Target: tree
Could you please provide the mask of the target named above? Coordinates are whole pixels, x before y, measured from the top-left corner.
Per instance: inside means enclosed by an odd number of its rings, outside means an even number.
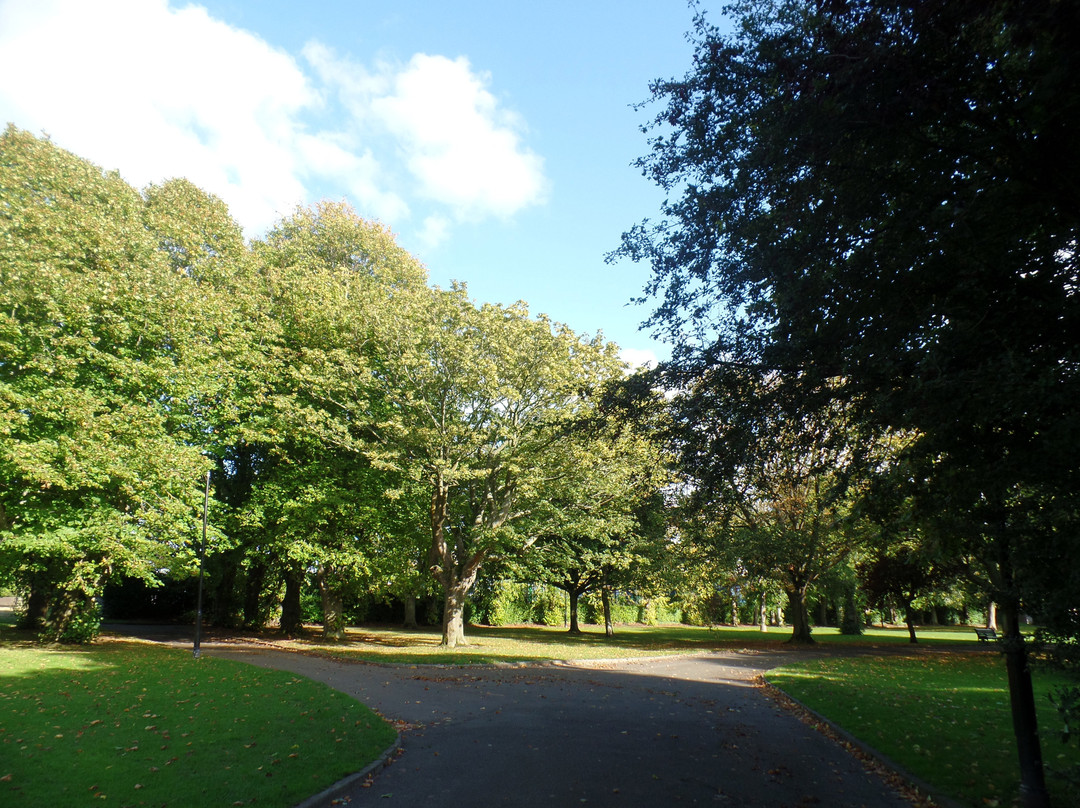
[[[648,586],[650,574],[661,564],[668,542],[662,489],[670,482],[669,463],[655,431],[623,417],[605,404],[606,394],[587,405],[548,463],[547,476],[539,491],[542,502],[522,531],[534,532],[535,541],[524,555],[521,567],[528,579],[544,581],[566,592],[569,599],[569,633],[579,633],[578,604],[581,596],[592,591],[601,591],[607,635],[613,635],[609,595],[614,587],[637,589]],[[606,386],[623,383],[621,364],[611,363]]]
[[[516,522],[529,511],[545,473],[549,455],[574,416],[580,392],[593,384],[605,350],[601,343],[584,341],[564,327],[554,325],[544,318],[531,319],[523,303],[510,307],[472,305],[463,287],[398,295],[403,307],[384,310],[378,336],[381,361],[377,372],[392,408],[391,417],[378,434],[383,447],[375,462],[422,480],[430,493],[430,569],[444,591],[443,643],[451,648],[464,643],[464,609],[467,597],[485,560],[528,541],[514,529]]]
[[[215,317],[190,280],[175,271],[144,222],[144,199],[116,174],[109,174],[45,141],[9,126],[0,138],[0,398],[0,567],[25,599],[28,623],[50,639],[85,641],[96,635],[99,617],[96,599],[111,576],[131,576],[156,584],[161,569],[183,569],[193,562],[194,516],[200,504],[199,481],[207,464],[189,432],[188,402],[215,350],[210,323]]]
[[[812,643],[807,597],[811,587],[865,541],[865,525],[851,513],[861,454],[869,445],[857,448],[843,408],[807,413],[787,411],[787,385],[783,377],[722,365],[713,369],[673,400],[676,439],[689,494],[684,503],[691,534],[727,560],[727,569],[740,569],[751,579],[773,578],[781,584],[788,599],[788,613],[793,626],[791,642]]]
[[[957,565],[936,559],[916,542],[911,541],[887,548],[860,565],[859,571],[863,586],[872,604],[882,607],[893,604],[902,608],[911,643],[918,643],[914,622],[914,602],[921,596],[930,594],[947,586],[955,579],[959,571]]]
[[[735,35],[726,37],[698,16],[694,66],[684,79],[654,83],[653,97],[665,105],[653,122],[653,153],[641,160],[642,169],[671,193],[660,224],[645,223],[626,234],[619,254],[649,261],[655,271],[649,292],[663,297],[652,321],[675,337],[702,337],[675,354],[686,365],[704,343],[707,363],[734,361],[767,367],[797,379],[806,404],[840,397],[873,422],[917,435],[905,452],[922,466],[912,480],[923,515],[962,551],[981,557],[1005,618],[1007,659],[1025,803],[1047,805],[1025,648],[1016,622],[1020,608],[1055,601],[1073,581],[1050,581],[1028,564],[1052,544],[1076,570],[1077,424],[1072,412],[1079,385],[1077,222],[1080,169],[1070,145],[1080,117],[1075,35],[1080,26],[1080,9],[1073,3],[945,2],[907,4],[876,0],[738,3]]]
[[[371,585],[400,579],[413,557],[418,529],[415,486],[409,486],[401,471],[373,462],[381,432],[395,408],[378,375],[383,358],[378,352],[377,323],[402,302],[427,291],[424,268],[394,242],[392,234],[380,225],[362,220],[347,205],[323,203],[312,209],[301,208],[278,224],[255,249],[266,290],[267,308],[276,328],[264,405],[253,412],[252,439],[261,442],[272,461],[257,481],[247,506],[248,523],[260,525],[259,538],[277,548],[276,556],[287,584],[282,629],[294,633],[300,630],[299,593],[307,570],[313,570],[324,611],[324,634],[335,639],[344,635],[344,599]]]
[[[267,460],[264,440],[251,428],[260,422],[259,411],[272,375],[271,353],[279,338],[278,323],[269,316],[269,300],[257,265],[237,223],[232,218],[223,202],[184,179],[174,179],[146,187],[143,219],[160,252],[176,273],[197,289],[200,308],[210,320],[205,339],[212,350],[203,351],[201,373],[172,411],[185,432],[185,440],[217,464],[213,472],[213,497],[224,507],[212,509],[215,528],[212,545],[204,550],[208,582],[208,613],[211,623],[231,626],[240,623],[241,599],[248,605],[250,626],[260,625],[257,596],[241,598],[237,591],[241,581],[260,590],[261,559],[250,566],[255,574],[244,579],[245,543],[251,539],[249,526],[236,520]]]

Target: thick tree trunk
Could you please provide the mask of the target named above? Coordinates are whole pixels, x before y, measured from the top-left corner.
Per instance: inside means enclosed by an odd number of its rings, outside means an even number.
[[[581,632],[579,625],[578,611],[580,592],[576,587],[572,587],[568,590],[569,602],[569,613],[568,620],[569,624],[568,633],[573,634],[580,634]]]
[[[464,611],[468,594],[475,582],[485,556],[485,550],[479,549],[470,556],[459,535],[456,546],[451,546],[446,531],[448,516],[450,488],[440,476],[433,483],[430,515],[432,542],[430,553],[431,571],[442,586],[445,595],[442,625],[443,634],[441,645],[451,648],[467,644],[464,632]]]
[[[475,582],[481,561],[477,558],[467,565],[465,570],[460,574],[452,567],[441,574],[440,579],[443,583],[445,594],[442,626],[443,630],[442,645],[451,648],[467,644],[464,631],[464,613],[468,594]]]
[[[1002,643],[1005,657],[1009,683],[1011,710],[1019,757],[1021,780],[1020,790],[1021,802],[1024,808],[1049,808],[1050,802],[1045,783],[1032,682],[1025,641],[1019,630],[1019,612],[1014,604],[1003,604],[1001,610],[1002,623],[1005,631]]]
[[[303,633],[301,606],[301,590],[303,578],[303,573],[298,570],[288,570],[285,575],[286,587],[282,607],[280,626],[281,632],[289,636],[297,636]]]
[[[768,632],[767,619],[766,594],[762,593],[759,600],[759,630],[762,632]]]
[[[415,629],[419,627],[417,617],[417,609],[416,596],[411,594],[404,597],[404,616],[403,627],[406,629]]]
[[[467,645],[464,631],[464,611],[468,589],[472,585],[459,582],[448,587],[446,592],[442,628],[442,645],[451,648]]]
[[[795,644],[811,644],[815,642],[812,637],[806,598],[806,586],[797,586],[788,590],[789,608],[792,624],[792,635],[788,642]]]
[[[342,640],[345,636],[345,619],[343,609],[343,599],[336,587],[333,567],[321,567],[317,577],[323,614],[323,635],[325,639],[334,640]]]
[[[993,629],[996,631],[998,627],[997,622],[997,611],[996,602],[990,601],[988,608],[986,622],[986,627]]]
[[[25,606],[18,625],[19,628],[34,631],[39,631],[44,627],[49,605],[46,592],[42,587],[32,586],[25,600]]]

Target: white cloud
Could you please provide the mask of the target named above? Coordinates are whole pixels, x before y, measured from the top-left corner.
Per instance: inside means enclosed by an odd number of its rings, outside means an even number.
[[[629,366],[631,370],[636,370],[640,368],[655,368],[658,364],[658,356],[654,351],[646,349],[623,348],[619,352],[620,358]]]
[[[487,90],[491,77],[473,72],[464,57],[452,61],[444,57],[417,54],[395,78],[392,94],[375,99],[371,110],[403,141],[409,153],[408,164],[426,196],[450,206],[464,219],[492,215],[508,216],[543,197],[545,186],[541,158],[521,146],[519,133],[523,125],[517,116],[501,110],[494,96]]]
[[[400,70],[380,63],[370,70],[313,42],[304,50],[305,64],[253,34],[214,19],[201,6],[174,7],[164,0],[0,0],[0,120],[37,133],[46,132],[61,146],[121,174],[136,187],[182,175],[227,201],[235,217],[253,234],[317,195],[348,198],[359,212],[398,227],[417,212],[422,214],[424,239],[445,238],[448,222],[511,214],[542,199],[544,181],[540,159],[521,144],[522,123],[501,108],[489,90],[490,77],[472,72],[467,61],[419,55]]]
[[[444,216],[436,215],[426,217],[420,235],[420,239],[421,243],[428,247],[433,247],[443,242],[447,237],[450,227],[450,223]]]
[[[170,176],[184,176],[227,200],[238,220],[261,227],[302,200],[305,191],[297,176],[295,140],[297,115],[320,101],[317,94],[291,58],[252,35],[211,19],[203,8],[170,9],[165,0],[112,0],[90,3],[79,0],[9,0],[0,4],[0,76],[8,77],[0,85],[0,114],[23,129],[49,132],[57,143],[108,168],[116,168],[137,187]]]
[[[417,54],[403,67],[379,62],[372,72],[348,59],[339,57],[320,43],[309,43],[303,54],[326,85],[336,88],[344,108],[348,109],[352,130],[377,139],[390,135],[420,196],[441,205],[459,222],[491,216],[506,217],[545,198],[546,186],[542,159],[522,144],[523,121],[514,113],[502,108],[490,90],[491,76],[473,71],[467,59]]]

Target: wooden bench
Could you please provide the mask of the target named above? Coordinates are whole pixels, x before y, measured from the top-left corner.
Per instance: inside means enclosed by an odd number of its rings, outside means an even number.
[[[976,627],[974,630],[980,642],[984,642],[998,639],[994,628],[982,628]]]

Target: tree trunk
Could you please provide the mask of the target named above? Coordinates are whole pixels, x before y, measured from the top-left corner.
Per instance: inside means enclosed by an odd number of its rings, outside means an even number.
[[[451,648],[466,645],[464,630],[464,612],[467,594],[473,583],[479,568],[480,557],[467,561],[456,556],[445,533],[448,515],[450,488],[440,473],[433,482],[430,516],[432,543],[430,551],[431,571],[443,587],[444,595],[444,607],[442,621],[442,645]]]
[[[36,632],[43,629],[48,611],[48,598],[44,589],[38,586],[32,585],[25,600],[25,606],[18,625],[19,628]]]
[[[333,568],[321,566],[317,577],[323,614],[323,635],[325,639],[334,640],[342,640],[345,636],[345,619],[343,611],[343,599],[340,592],[335,585],[335,577]]]
[[[403,627],[406,629],[414,629],[418,628],[416,595],[410,594],[405,596],[404,601],[404,618]]]
[[[990,601],[987,612],[986,627],[997,630],[997,617],[996,613],[997,611],[996,602]]]
[[[471,583],[467,584],[457,582],[446,589],[445,602],[442,626],[442,645],[451,648],[467,645],[464,630],[464,611],[467,593]]]
[[[445,593],[443,619],[442,624],[443,630],[442,645],[451,648],[467,644],[464,632],[464,613],[468,594],[475,582],[483,557],[478,555],[471,559],[460,573],[452,564],[452,558],[447,558],[443,563],[451,565],[440,573],[440,579],[443,584]]]
[[[1019,612],[1015,604],[1002,604],[1002,622],[1006,632],[1002,641],[1008,676],[1012,717],[1017,744],[1021,778],[1020,791],[1023,808],[1049,808],[1050,802],[1045,783],[1032,682],[1025,641],[1019,630]]]
[[[280,626],[281,632],[289,636],[297,636],[303,633],[303,628],[301,608],[301,590],[303,578],[303,573],[298,570],[287,570],[285,574],[286,587],[282,607]]]
[[[569,624],[568,633],[573,634],[580,634],[581,632],[579,625],[578,612],[580,590],[573,586],[568,589],[569,605]]]
[[[611,607],[610,588],[605,585],[601,587],[601,596],[605,628],[605,636],[609,638],[614,636],[614,632],[613,625]]]
[[[914,622],[914,618],[913,609],[911,603],[907,602],[905,605],[905,621],[909,634],[909,643],[918,643]]]
[[[791,637],[788,642],[795,644],[812,644],[816,641],[812,639],[806,596],[806,585],[791,588],[788,592],[789,606],[793,629]]]
[[[768,632],[767,619],[766,594],[762,593],[759,600],[759,630],[762,632]]]

